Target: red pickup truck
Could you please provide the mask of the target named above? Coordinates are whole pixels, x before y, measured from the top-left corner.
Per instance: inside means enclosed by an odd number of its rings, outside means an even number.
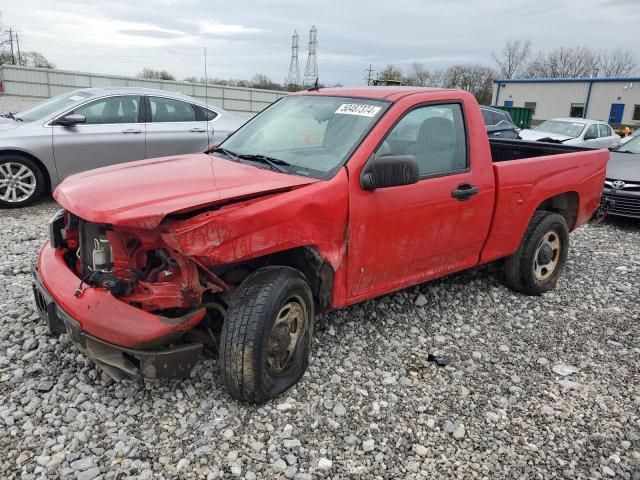
[[[211,152],[146,160],[103,168],[68,177],[54,192],[63,209],[50,222],[50,240],[40,253],[33,270],[35,300],[52,333],[67,333],[75,345],[115,378],[188,376],[202,353],[217,350],[222,381],[234,398],[259,404],[279,394],[301,379],[309,361],[315,315],[502,258],[507,286],[534,296],[554,288],[568,255],[568,233],[588,220],[599,206],[609,152],[557,145],[488,139],[478,104],[470,93],[455,90],[397,87],[319,89],[288,96],[261,112]]]

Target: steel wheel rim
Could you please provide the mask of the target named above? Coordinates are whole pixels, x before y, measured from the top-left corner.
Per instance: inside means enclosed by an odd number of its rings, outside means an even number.
[[[544,235],[535,251],[533,269],[535,277],[539,281],[547,280],[555,271],[559,263],[560,258],[561,246],[560,236],[554,231],[549,231]],[[542,257],[547,256],[550,251],[550,257],[548,261],[544,261],[548,259]]]
[[[12,203],[22,202],[30,198],[35,192],[37,185],[37,181],[35,173],[28,167],[22,163],[12,162],[0,163],[0,200]]]
[[[306,310],[303,300],[296,296],[291,298],[285,302],[276,315],[267,344],[267,362],[271,371],[276,374],[281,374],[289,369],[294,362],[303,341],[303,335],[306,325]]]

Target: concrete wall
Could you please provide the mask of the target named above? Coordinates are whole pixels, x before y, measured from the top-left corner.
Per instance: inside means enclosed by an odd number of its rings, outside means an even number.
[[[39,98],[18,96],[0,95],[0,113],[13,112],[13,113],[18,112],[25,110],[39,102],[43,100]]]
[[[498,102],[500,106],[504,105],[505,100],[513,100],[513,107],[524,107],[526,102],[536,102],[536,108],[533,118],[536,122],[556,117],[568,117],[572,103],[586,103],[589,84],[588,80],[574,82],[545,82],[501,83]],[[640,126],[640,121],[632,120],[634,105],[640,105],[640,82],[627,81],[613,82],[603,82],[593,81],[586,118],[608,121],[612,103],[624,103],[625,107],[621,124]],[[497,82],[493,88],[493,103],[495,104],[498,87]]]
[[[253,116],[281,97],[286,96],[285,92],[248,88],[210,85],[198,83],[140,79],[136,78],[57,70],[50,70],[8,65],[1,65],[0,70],[0,112],[21,110],[30,105],[49,97],[81,88],[94,87],[143,87],[184,93],[212,106],[217,106],[234,113],[247,117]]]

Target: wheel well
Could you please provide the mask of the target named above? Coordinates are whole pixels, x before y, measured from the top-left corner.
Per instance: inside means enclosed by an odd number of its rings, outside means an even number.
[[[52,186],[50,175],[48,170],[40,160],[36,157],[26,152],[18,150],[2,150],[0,153],[0,158],[4,156],[10,155],[14,155],[19,156],[30,159],[37,164],[43,174],[45,181],[45,192],[51,192]]]
[[[557,213],[564,217],[570,231],[574,228],[577,220],[579,201],[579,196],[577,192],[565,192],[545,200],[538,206],[537,210],[547,211]]]
[[[217,275],[230,285],[238,285],[251,273],[259,268],[270,265],[289,266],[300,270],[306,277],[311,288],[318,311],[324,311],[330,304],[335,270],[321,256],[313,246],[303,246],[248,260],[237,264],[229,265],[214,270]]]

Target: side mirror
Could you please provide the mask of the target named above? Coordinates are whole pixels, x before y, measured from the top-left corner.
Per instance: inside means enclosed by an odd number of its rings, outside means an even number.
[[[418,165],[415,156],[411,155],[388,155],[375,158],[368,162],[361,175],[361,187],[365,190],[373,190],[378,188],[382,188],[413,184],[417,183],[420,177]]]
[[[55,125],[70,126],[74,126],[80,124],[86,124],[86,117],[82,115],[78,114],[70,114],[58,119],[54,123]]]

